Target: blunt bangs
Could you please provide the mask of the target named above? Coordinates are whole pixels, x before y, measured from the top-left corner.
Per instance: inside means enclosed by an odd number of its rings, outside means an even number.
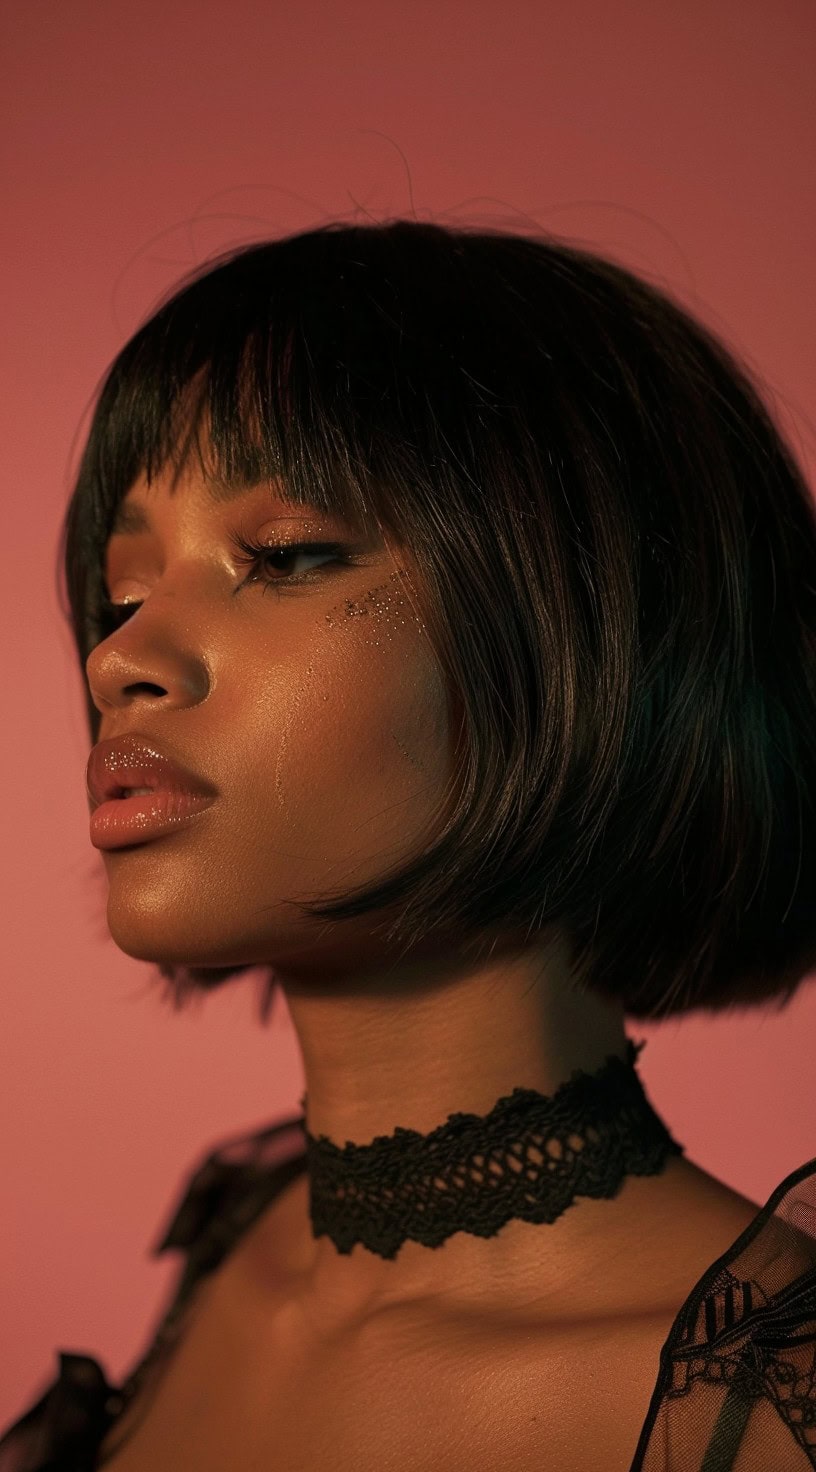
[[[816,510],[801,470],[751,378],[732,352],[671,296],[617,264],[562,240],[399,219],[370,225],[340,223],[227,252],[182,280],[120,351],[102,382],[63,527],[60,567],[94,742],[100,724],[84,665],[105,632],[102,561],[118,504],[140,475],[181,469],[194,451],[214,493],[277,481],[291,500],[385,533],[418,560],[426,587],[422,616],[463,727],[462,763],[434,845],[372,886],[299,908],[320,921],[365,916],[404,950],[429,935],[477,954],[557,928],[571,938],[575,986],[619,1003],[638,1020],[789,1002],[816,963]],[[176,1005],[250,967],[162,969]],[[263,1016],[276,985],[270,969]]]

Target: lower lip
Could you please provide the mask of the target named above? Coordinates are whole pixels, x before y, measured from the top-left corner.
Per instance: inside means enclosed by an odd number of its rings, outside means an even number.
[[[90,817],[90,838],[93,845],[100,849],[111,850],[149,841],[187,825],[200,813],[210,807],[215,800],[215,796],[171,790],[158,789],[150,793],[105,801],[94,810]]]

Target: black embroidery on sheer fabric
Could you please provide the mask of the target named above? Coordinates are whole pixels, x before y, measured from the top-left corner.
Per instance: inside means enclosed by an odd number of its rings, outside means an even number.
[[[816,1283],[812,1270],[790,1284],[769,1301],[761,1283],[741,1279],[724,1266],[703,1298],[696,1328],[705,1338],[677,1348],[668,1397],[687,1394],[697,1379],[727,1389],[700,1472],[719,1472],[719,1467],[731,1468],[755,1403],[764,1397],[770,1400],[795,1437],[812,1458],[816,1457]],[[796,1359],[783,1357],[782,1348],[796,1354]]]
[[[661,1356],[661,1368],[630,1472],[681,1472],[680,1449],[697,1442],[700,1425],[707,1431],[703,1461],[692,1461],[696,1472],[730,1472],[737,1464],[764,1468],[816,1466],[816,1162],[815,1158],[784,1178],[746,1229],[722,1257],[710,1266],[681,1308]],[[797,1445],[805,1457],[783,1462],[766,1450],[763,1429],[752,1433],[752,1411],[762,1400],[772,1405],[791,1438],[789,1458]]]
[[[625,1059],[611,1054],[596,1073],[577,1070],[550,1096],[522,1087],[499,1099],[486,1116],[458,1112],[427,1135],[401,1127],[362,1146],[348,1141],[342,1148],[324,1135],[315,1137],[305,1128],[313,1236],[329,1236],[341,1254],[348,1254],[357,1242],[386,1259],[392,1259],[407,1238],[435,1248],[458,1230],[491,1238],[513,1217],[536,1223],[553,1223],[577,1197],[612,1198],[626,1175],[659,1175],[669,1155],[685,1154],[647,1098],[634,1065],[645,1043],[628,1040]],[[305,1114],[307,1095],[300,1102]]]

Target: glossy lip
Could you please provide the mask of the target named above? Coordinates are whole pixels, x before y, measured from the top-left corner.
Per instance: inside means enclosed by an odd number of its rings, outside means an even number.
[[[95,808],[90,817],[90,839],[96,848],[108,850],[121,849],[144,843],[187,826],[199,814],[211,806],[216,800],[214,795],[159,787],[151,792],[126,798],[114,798],[103,802]]]
[[[151,738],[138,732],[132,732],[115,738],[101,741],[92,749],[86,767],[86,789],[93,811],[112,801],[129,805],[135,802],[149,803],[151,794],[146,794],[141,798],[121,798],[123,789],[131,787],[150,787],[154,796],[160,791],[179,797],[183,794],[212,800],[219,794],[213,785],[172,758]]]

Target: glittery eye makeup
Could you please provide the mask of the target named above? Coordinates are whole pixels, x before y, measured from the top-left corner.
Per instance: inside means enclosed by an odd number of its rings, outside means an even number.
[[[275,589],[275,602],[281,597],[308,596],[311,590],[329,586],[328,580],[338,577],[343,588],[346,569],[373,568],[380,572],[386,545],[380,528],[329,514],[322,508],[276,496],[277,506],[269,507],[269,487],[259,486],[247,492],[248,500],[237,519],[230,512],[214,533],[223,542],[235,579],[227,591],[243,600]],[[142,551],[137,565],[122,553],[123,542],[150,537],[154,533],[153,510],[130,495],[118,504],[110,529],[94,612],[94,644],[105,640],[120,629],[142,607],[148,592],[125,594],[114,602],[115,584],[138,573],[142,582],[149,562],[152,569],[147,588],[157,571],[151,553],[144,564]],[[330,541],[332,531],[340,537]]]
[[[255,540],[236,532],[229,535],[235,562],[239,565],[249,567],[250,571],[234,591],[239,592],[243,587],[258,584],[263,594],[273,587],[283,592],[317,582],[331,570],[367,565],[364,559],[355,556],[352,548],[340,542],[293,540],[280,536]],[[104,592],[99,604],[104,637],[117,629],[141,606],[143,600],[133,599],[126,602],[113,602]],[[301,557],[326,558],[326,565],[297,573],[286,573],[286,563],[296,562]]]
[[[290,586],[318,580],[318,569],[277,579],[268,572],[269,566],[276,566],[278,571],[282,571],[281,563],[301,555],[329,558],[332,564],[344,566],[360,566],[360,560],[354,557],[348,548],[339,542],[297,541],[289,542],[272,538],[256,541],[235,532],[229,539],[235,551],[235,561],[252,569],[241,586],[258,582],[262,584],[262,592],[275,585]]]

